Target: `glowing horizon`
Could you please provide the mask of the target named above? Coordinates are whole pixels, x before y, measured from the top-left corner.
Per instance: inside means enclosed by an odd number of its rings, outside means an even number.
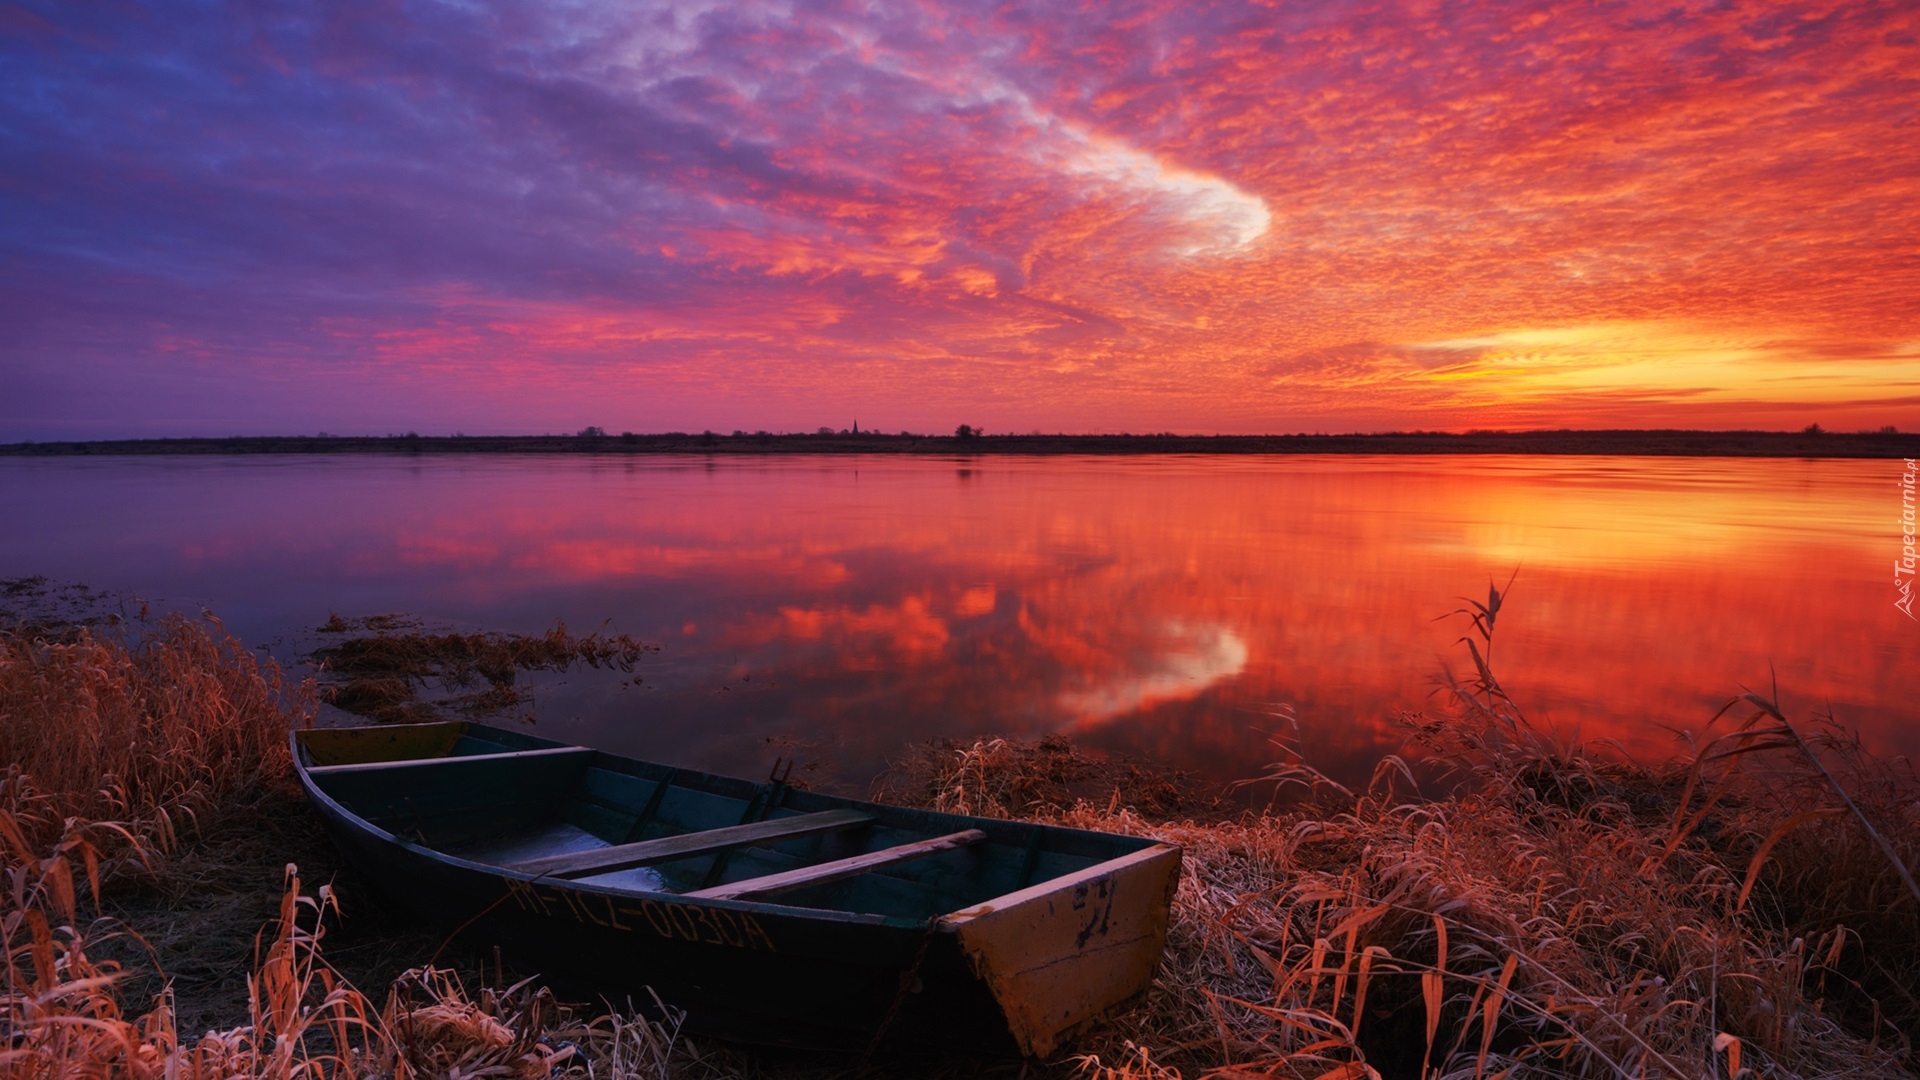
[[[903,430],[1267,432],[1660,427],[1751,429],[1920,427],[1920,144],[1907,136],[1920,83],[1920,11],[1893,4],[1417,7],[1026,3],[894,10],[761,3],[503,7],[371,1],[322,10],[106,13],[53,2],[16,5],[0,21],[0,440],[158,435],[619,430]]]

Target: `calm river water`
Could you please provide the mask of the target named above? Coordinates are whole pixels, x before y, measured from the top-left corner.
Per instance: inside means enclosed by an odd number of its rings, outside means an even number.
[[[1520,457],[1036,458],[341,457],[0,459],[0,578],[39,574],[215,612],[242,638],[296,660],[329,614],[413,613],[432,627],[539,632],[559,617],[577,632],[606,626],[662,645],[631,677],[578,672],[536,683],[534,709],[540,731],[654,759],[758,776],[780,755],[820,764],[819,778],[856,789],[910,742],[936,736],[1071,734],[1086,745],[1145,754],[1221,778],[1255,776],[1276,756],[1270,739],[1288,735],[1319,768],[1351,779],[1403,742],[1394,715],[1423,707],[1466,624],[1443,616],[1518,571],[1494,650],[1502,680],[1537,721],[1653,755],[1675,746],[1673,729],[1697,729],[1739,688],[1777,681],[1790,717],[1830,711],[1887,752],[1920,751],[1920,625],[1894,608],[1901,466],[1893,461]]]

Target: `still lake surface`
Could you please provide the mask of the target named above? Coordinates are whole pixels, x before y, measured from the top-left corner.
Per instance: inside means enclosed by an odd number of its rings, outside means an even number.
[[[932,737],[1066,733],[1090,747],[1147,755],[1224,780],[1259,775],[1285,736],[1324,772],[1354,779],[1404,742],[1395,715],[1427,707],[1443,661],[1462,668],[1464,619],[1442,617],[1519,571],[1495,639],[1495,670],[1534,720],[1651,756],[1666,753],[1744,686],[1762,690],[1775,676],[1791,719],[1828,711],[1886,753],[1920,752],[1920,626],[1895,609],[1899,461],[1445,456],[1034,458],[810,457],[261,457],[0,459],[0,578],[38,574],[218,614],[233,632],[296,666],[327,617],[406,611],[434,628],[544,632],[558,617],[577,633],[604,627],[662,645],[631,676],[581,671],[534,681],[533,708],[541,732],[650,758],[747,775],[763,774],[777,755],[816,763],[816,779],[856,790],[910,743]]]

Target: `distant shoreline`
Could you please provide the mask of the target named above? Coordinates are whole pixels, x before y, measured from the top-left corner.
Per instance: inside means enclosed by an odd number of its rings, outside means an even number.
[[[283,436],[59,441],[0,444],[0,456],[324,454],[672,454],[739,455],[790,454],[1073,455],[1495,454],[1739,457],[1920,458],[1920,433],[1877,433],[1644,430],[1555,431],[1317,435],[1053,435],[767,434],[700,433],[510,436]]]

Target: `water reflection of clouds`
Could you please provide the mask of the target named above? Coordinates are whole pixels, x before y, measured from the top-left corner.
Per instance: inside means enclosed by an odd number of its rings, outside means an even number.
[[[987,675],[1001,716],[1036,718],[1045,727],[1083,726],[1103,723],[1167,703],[1193,699],[1245,671],[1252,651],[1244,636],[1225,624],[1167,614],[1175,608],[1148,587],[1136,617],[1088,619],[1078,606],[1050,610],[1043,597],[1019,597],[1016,617],[993,619],[1003,594],[996,586],[977,586],[938,596],[931,590],[869,605],[780,606],[775,612],[752,611],[731,622],[718,636],[719,647],[756,652],[756,662],[781,672],[783,677],[827,683],[835,671],[912,670],[916,697],[956,680]],[[1098,594],[1110,581],[1078,583]]]
[[[585,582],[707,574],[775,578],[803,588],[829,588],[850,578],[848,566],[831,556],[840,551],[797,551],[784,544],[729,545],[708,537],[677,544],[639,543],[610,537],[547,537],[545,527],[481,533],[487,523],[470,523],[473,533],[463,533],[459,522],[449,521],[441,532],[405,531],[396,536],[391,557],[405,564],[469,569],[494,567],[526,574],[534,572],[550,580]],[[374,560],[386,553],[368,553]]]
[[[849,776],[863,776],[919,739],[1076,730],[1087,742],[1229,777],[1248,776],[1266,762],[1270,702],[1292,703],[1309,759],[1353,763],[1361,780],[1376,754],[1399,747],[1396,711],[1425,707],[1431,679],[1462,627],[1433,619],[1520,567],[1514,603],[1502,617],[1496,665],[1530,714],[1653,753],[1673,745],[1659,724],[1696,728],[1739,686],[1777,677],[1799,714],[1826,703],[1878,744],[1912,748],[1911,702],[1920,696],[1915,637],[1880,588],[1886,463],[1834,461],[1307,457],[1275,460],[994,461],[957,486],[950,462],[861,459],[833,467],[772,459],[698,469],[638,459],[622,470],[541,461],[305,463],[269,470],[223,465],[0,469],[0,504],[48,507],[40,520],[86,525],[28,535],[0,519],[5,553],[33,572],[204,600],[252,641],[341,614],[401,609],[456,625],[537,632],[559,617],[576,627],[611,626],[667,646],[645,669],[645,689],[543,689],[541,721],[572,723],[583,739],[630,739],[624,750],[732,771],[764,769],[765,737],[828,738]]]
[[[577,579],[630,579],[638,577],[669,577],[704,573],[778,578],[804,588],[828,588],[849,579],[849,568],[837,559],[779,544],[750,544],[735,548],[709,540],[670,545],[636,543],[595,538],[557,540],[513,554],[509,563],[517,570],[548,570]]]
[[[720,637],[723,645],[752,648],[794,642],[818,645],[834,654],[836,664],[853,669],[876,669],[884,664],[939,660],[951,637],[946,620],[932,611],[927,596],[908,595],[895,604],[872,604],[862,608],[839,606],[812,608],[782,605],[775,614],[751,613],[727,628]]]
[[[983,585],[970,588],[961,596],[955,607],[955,613],[957,617],[969,618],[990,614],[996,609],[998,596],[997,591],[993,585]]]
[[[1158,633],[1143,633],[1145,648],[1114,655],[1113,671],[1080,671],[1081,678],[1094,680],[1096,685],[1064,691],[1056,699],[1060,708],[1078,727],[1098,724],[1165,703],[1197,698],[1208,689],[1244,672],[1250,654],[1246,641],[1231,629],[1221,625],[1192,625],[1176,618],[1159,622]]]

